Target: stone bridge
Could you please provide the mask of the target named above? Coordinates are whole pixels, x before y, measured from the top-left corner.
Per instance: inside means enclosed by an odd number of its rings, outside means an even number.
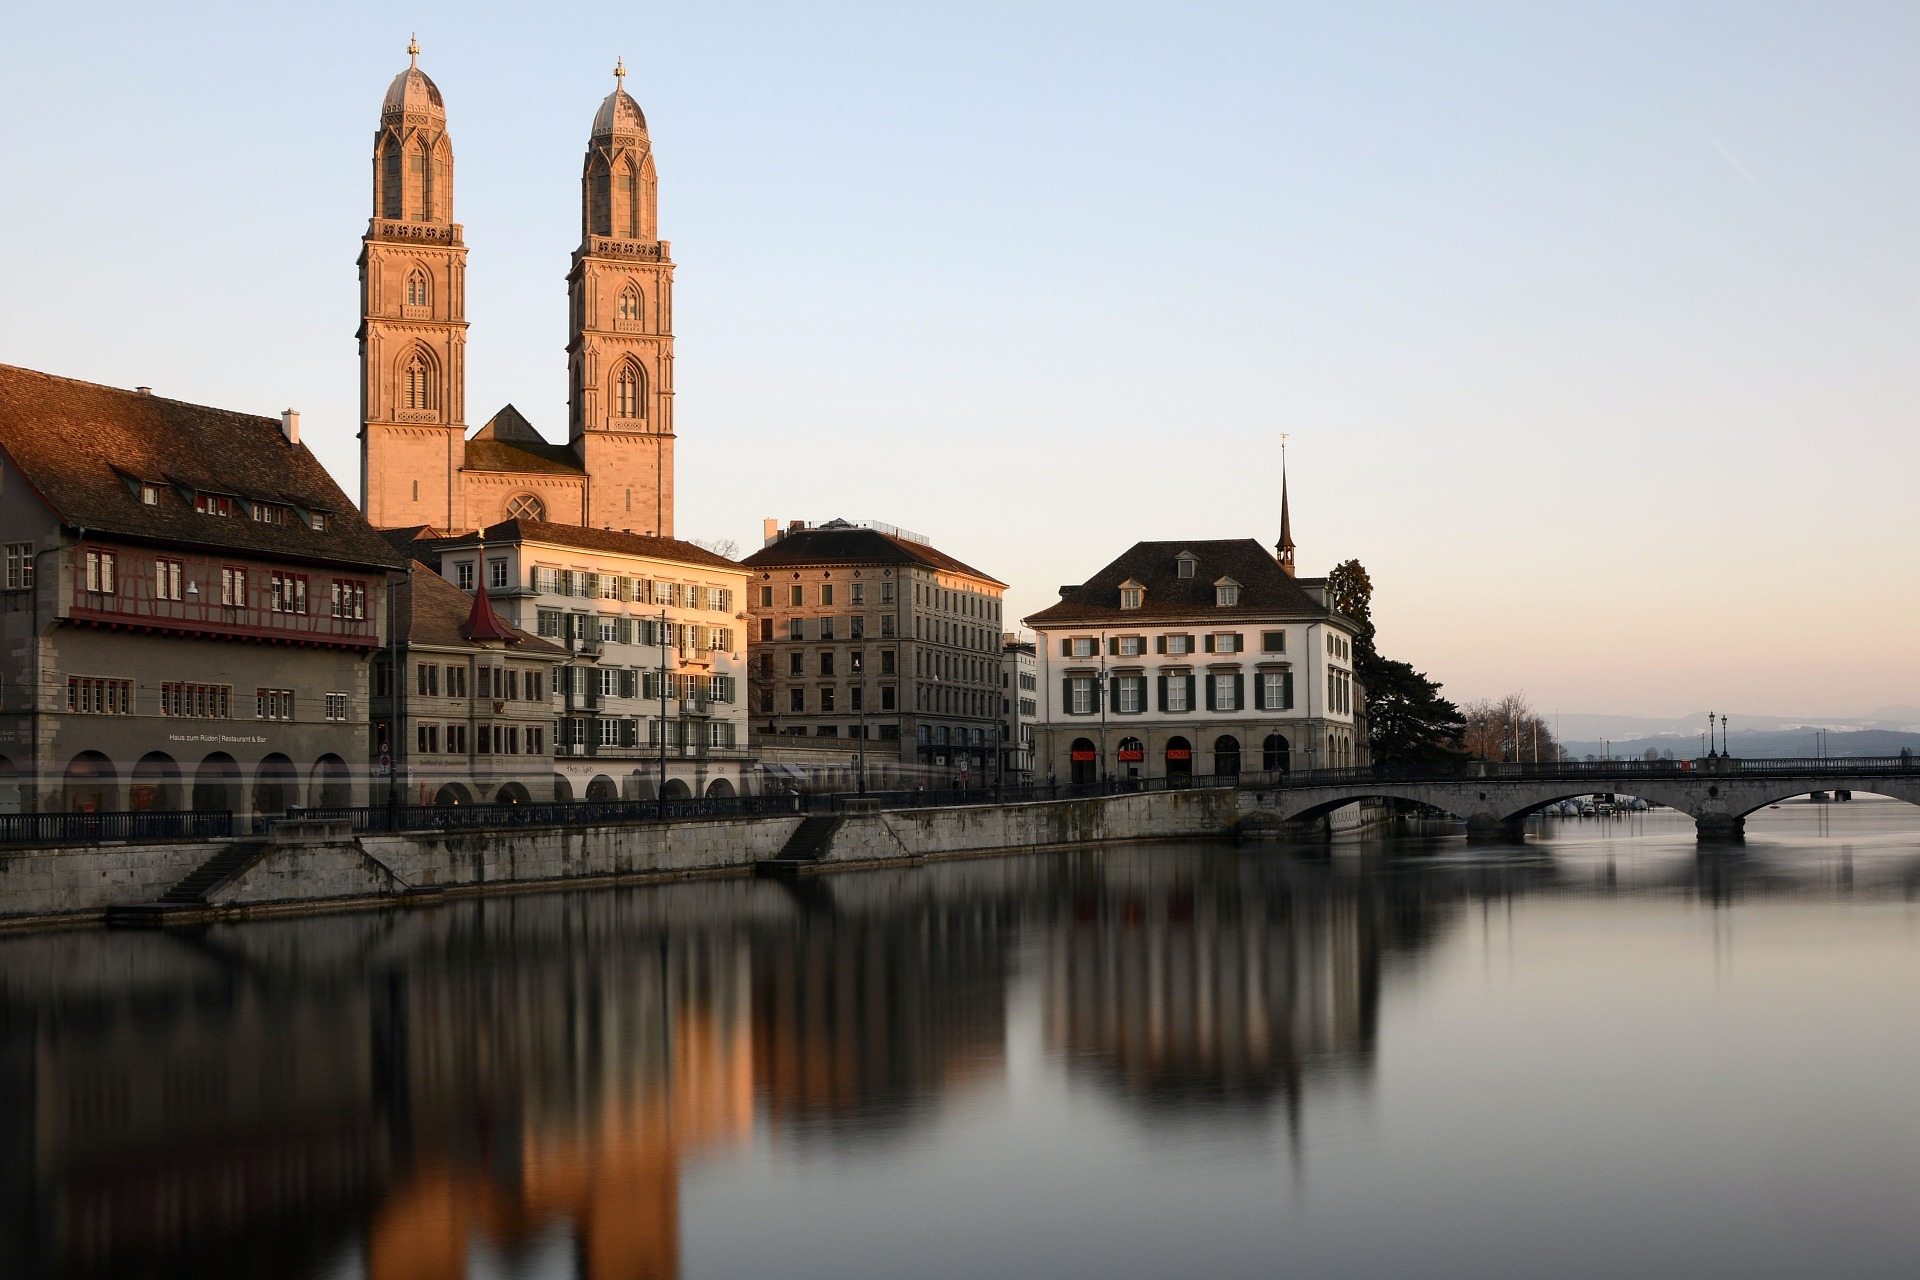
[[[1737,840],[1743,836],[1745,816],[1770,804],[1812,792],[1844,790],[1885,795],[1920,806],[1920,763],[1911,757],[1795,760],[1738,760],[1721,757],[1694,761],[1620,761],[1477,765],[1464,775],[1460,771],[1360,770],[1332,771],[1244,779],[1240,806],[1241,824],[1289,823],[1317,818],[1364,799],[1384,798],[1430,807],[1466,820],[1470,838],[1517,837],[1528,815],[1556,801],[1598,793],[1626,794],[1672,808],[1693,817],[1700,840]]]

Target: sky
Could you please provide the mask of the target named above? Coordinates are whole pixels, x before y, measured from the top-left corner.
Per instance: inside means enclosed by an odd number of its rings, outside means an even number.
[[[298,407],[305,438],[349,493],[358,493],[357,275],[380,102],[414,32],[447,103],[469,259],[469,427],[511,401],[554,440],[566,438],[565,271],[579,236],[579,175],[589,124],[620,56],[651,127],[675,289],[678,533],[758,547],[762,518],[886,520],[1010,583],[1008,617],[1034,612],[1142,539],[1276,538],[1283,433],[1302,573],[1358,557],[1372,573],[1380,649],[1432,674],[1459,700],[1523,691],[1544,711],[1841,715],[1920,701],[1920,445],[1914,421],[1920,361],[1920,7],[1909,3],[1074,4],[971,4],[35,5],[11,14],[0,50],[0,361],[265,415]]]

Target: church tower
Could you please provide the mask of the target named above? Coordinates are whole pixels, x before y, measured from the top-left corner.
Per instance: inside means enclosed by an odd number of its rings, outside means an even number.
[[[624,91],[624,63],[615,67],[616,89],[600,106],[592,127],[583,170],[583,235],[568,276],[570,313],[569,368],[571,444],[587,476],[586,525],[663,536],[673,534],[672,263],[667,242],[657,238],[655,167],[645,120],[635,100]]]
[[[465,508],[459,489],[464,437],[465,249],[461,226],[453,221],[453,155],[441,92],[418,67],[418,41],[409,43],[410,66],[393,80],[385,96],[373,154],[373,211],[359,260],[363,316],[359,332],[362,372],[362,511],[377,529],[426,524],[449,530],[461,528]]]

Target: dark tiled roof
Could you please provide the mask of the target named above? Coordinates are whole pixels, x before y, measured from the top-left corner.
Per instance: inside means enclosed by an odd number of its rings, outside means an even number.
[[[943,571],[962,573],[1003,588],[1006,584],[926,544],[857,526],[809,528],[791,532],[741,561],[748,567],[823,565],[915,564]]]
[[[741,564],[686,541],[543,521],[512,519],[492,525],[477,533],[420,542],[416,554],[431,555],[481,542],[494,545],[510,542],[539,542],[621,554],[644,556],[690,564],[739,569]]]
[[[465,470],[531,474],[584,474],[584,469],[570,447],[543,442],[473,438],[465,442],[463,464]]]
[[[449,647],[478,647],[466,638],[466,628],[475,600],[422,562],[414,562],[408,583],[398,592],[397,610],[409,643]],[[510,649],[515,653],[561,656],[567,652],[558,646],[517,628],[508,627],[516,641]]]
[[[1123,620],[1146,622],[1158,620],[1228,620],[1261,617],[1331,617],[1279,568],[1274,555],[1253,538],[1186,542],[1140,542],[1059,601],[1023,620],[1030,626],[1060,626]],[[1144,605],[1140,610],[1121,610],[1119,587],[1131,578],[1145,586]],[[1226,608],[1215,604],[1215,582],[1224,577],[1240,583],[1239,604]],[[1188,551],[1198,559],[1193,576],[1185,579],[1178,577],[1177,556]]]
[[[231,549],[265,556],[361,566],[401,567],[404,563],[368,524],[309,449],[285,441],[281,421],[0,365],[0,446],[64,525],[131,537]],[[298,519],[278,526],[241,516],[204,516],[173,486],[278,503],[327,513],[327,530],[317,532]],[[122,477],[159,484],[158,504],[144,505]]]

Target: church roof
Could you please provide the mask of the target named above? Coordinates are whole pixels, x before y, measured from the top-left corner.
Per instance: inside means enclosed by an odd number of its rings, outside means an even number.
[[[382,119],[386,120],[408,114],[422,114],[445,121],[445,110],[442,95],[434,83],[417,65],[418,45],[415,41],[409,44],[410,66],[394,78],[386,93],[382,108]]]
[[[1281,616],[1315,618],[1332,616],[1283,571],[1274,556],[1255,539],[1139,542],[1084,583],[1064,591],[1059,602],[1024,619],[1028,625],[1037,627],[1164,620],[1233,621]],[[1120,609],[1120,586],[1131,579],[1145,589],[1142,609]],[[1237,605],[1216,605],[1216,585],[1223,577],[1240,586]],[[1196,561],[1192,577],[1179,577],[1178,562],[1184,552]]]
[[[595,139],[610,137],[616,134],[645,134],[647,130],[645,118],[638,104],[624,89],[625,64],[621,61],[615,66],[616,88],[601,104],[594,119],[590,136]]]
[[[306,446],[288,442],[280,420],[204,406],[0,364],[0,448],[62,524],[101,534],[228,549],[270,557],[396,569],[405,563],[373,529]],[[275,503],[327,517],[319,530],[299,516],[275,524],[236,515],[216,517],[196,511],[195,495],[202,492],[250,502]],[[155,485],[155,502],[142,502],[141,483]]]
[[[465,442],[463,467],[468,470],[505,473],[584,474],[584,469],[570,446],[553,444],[545,441],[491,440],[476,437]]]

